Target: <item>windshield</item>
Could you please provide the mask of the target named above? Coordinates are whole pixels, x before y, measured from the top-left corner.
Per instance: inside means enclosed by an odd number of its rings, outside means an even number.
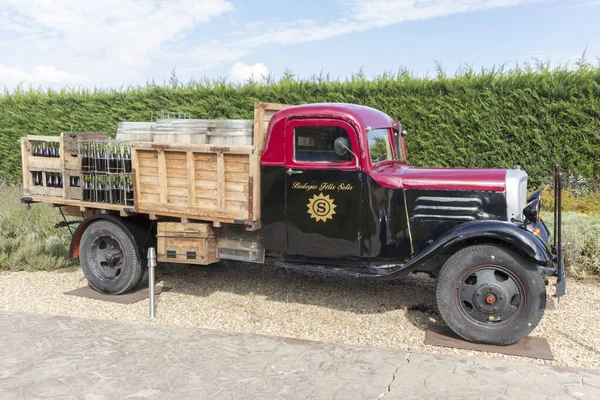
[[[381,161],[394,160],[394,153],[392,149],[389,135],[390,129],[386,128],[380,129],[373,129],[368,132],[368,141],[369,149],[371,160],[373,165]]]

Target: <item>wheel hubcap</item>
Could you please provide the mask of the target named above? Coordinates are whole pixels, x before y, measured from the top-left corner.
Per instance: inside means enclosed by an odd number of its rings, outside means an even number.
[[[95,276],[106,282],[112,282],[119,279],[123,271],[124,260],[123,259],[123,253],[117,240],[110,236],[98,236],[93,242],[91,248],[91,256],[90,254],[92,269],[94,270]]]
[[[482,265],[471,270],[461,278],[457,286],[456,295],[456,303],[459,310],[464,317],[471,322],[479,325],[494,326],[509,324],[519,316],[524,306],[524,289],[518,278],[511,272],[503,267],[491,265]]]

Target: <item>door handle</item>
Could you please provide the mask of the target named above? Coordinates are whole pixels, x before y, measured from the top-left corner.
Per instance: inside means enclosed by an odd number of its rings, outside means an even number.
[[[292,175],[302,174],[304,172],[299,170],[294,170],[290,168],[287,169],[287,174],[291,176]]]

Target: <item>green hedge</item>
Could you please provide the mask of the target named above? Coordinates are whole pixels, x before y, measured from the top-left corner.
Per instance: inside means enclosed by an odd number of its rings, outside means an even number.
[[[0,178],[18,183],[20,175],[19,137],[29,134],[57,134],[75,125],[84,125],[86,130],[116,132],[118,121],[148,121],[152,110],[186,111],[196,118],[253,118],[253,103],[260,101],[294,104],[314,102],[350,102],[375,107],[400,120],[408,131],[409,160],[411,164],[474,167],[510,167],[520,164],[535,182],[551,174],[552,164],[558,161],[568,173],[582,176],[596,181],[600,180],[600,66],[581,65],[576,69],[519,69],[508,71],[484,71],[477,73],[467,69],[450,77],[441,72],[434,78],[417,78],[405,71],[368,80],[360,73],[345,81],[339,81],[320,76],[307,80],[297,80],[288,72],[281,80],[258,84],[250,82],[242,86],[233,86],[222,80],[180,84],[174,76],[167,84],[105,91],[67,90],[60,91],[18,90],[0,96]]]

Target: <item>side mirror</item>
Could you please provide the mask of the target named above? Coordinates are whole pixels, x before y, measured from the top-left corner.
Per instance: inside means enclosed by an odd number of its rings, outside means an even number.
[[[334,150],[337,155],[341,157],[347,154],[349,150],[349,142],[347,138],[343,137],[339,136],[341,137],[336,138],[334,142]]]

